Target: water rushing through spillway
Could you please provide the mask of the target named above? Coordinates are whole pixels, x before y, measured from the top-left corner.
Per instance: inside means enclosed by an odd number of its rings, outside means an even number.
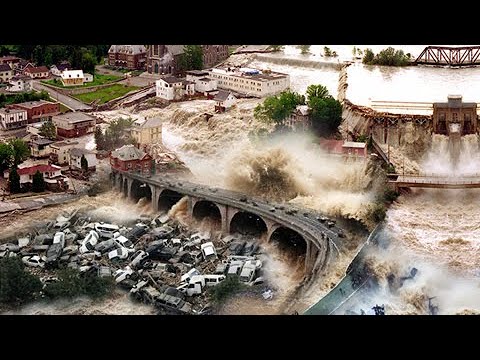
[[[447,190],[443,189],[414,189],[409,193],[402,195],[387,212],[386,229],[382,236],[388,239],[388,248],[373,251],[369,256],[370,268],[381,284],[378,290],[364,294],[353,301],[351,305],[351,310],[368,309],[377,303],[384,303],[388,314],[427,314],[430,310],[428,297],[433,298],[439,314],[471,313],[480,311],[480,204],[480,189]],[[440,135],[433,135],[431,150],[425,155],[421,169],[429,174],[454,177],[459,176],[473,176],[480,173],[479,141],[477,135],[468,135],[463,137],[452,135],[448,137]],[[393,289],[387,278],[393,274],[397,278],[407,275],[413,267],[418,268],[418,273],[414,280],[406,280],[400,289]]]

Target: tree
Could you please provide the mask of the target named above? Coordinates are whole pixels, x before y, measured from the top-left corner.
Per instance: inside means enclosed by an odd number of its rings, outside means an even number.
[[[87,273],[83,274],[78,271],[78,270],[70,268],[66,268],[57,271],[59,281],[48,284],[45,288],[45,295],[51,298],[71,298],[83,295],[87,295],[94,298],[104,297],[114,289],[115,285],[113,278],[109,277],[104,278],[96,276],[96,274]]]
[[[9,144],[1,142],[3,143],[0,143],[0,172],[2,173],[12,165],[13,157],[13,150],[12,148]]]
[[[311,110],[311,117],[313,130],[318,134],[328,136],[336,131],[342,120],[342,107],[339,101],[330,96],[324,98],[314,97],[309,99],[308,103]]]
[[[301,54],[308,54],[310,51],[310,45],[300,45],[297,47],[301,50]]]
[[[362,61],[365,64],[372,64],[375,56],[372,50],[368,48],[366,49],[365,50],[364,55]]]
[[[96,126],[94,136],[95,141],[97,150],[105,150],[105,138],[100,126]]]
[[[41,192],[45,191],[46,185],[43,175],[39,170],[37,170],[33,177],[32,184],[32,191],[35,192]]]
[[[94,75],[95,71],[95,67],[97,63],[96,58],[93,54],[87,51],[85,51],[82,56],[82,68],[84,72]]]
[[[310,99],[315,97],[320,98],[325,98],[329,96],[330,96],[328,91],[326,87],[322,85],[309,85],[306,91],[307,99]]]
[[[33,48],[32,58],[33,56],[33,61],[39,65],[44,63],[44,46],[40,45],[36,45],[34,49]]]
[[[25,270],[24,265],[19,257],[11,257],[7,256],[0,259],[0,302],[8,304],[21,304],[34,298],[36,293],[38,293],[42,288],[42,284],[40,280],[37,276],[31,274]]]
[[[201,45],[185,45],[183,49],[184,53],[180,57],[179,66],[179,70],[182,71],[195,70],[199,70],[203,68],[203,51]]]
[[[44,122],[40,128],[39,133],[42,136],[47,138],[51,140],[55,140],[56,138],[56,128],[52,120],[50,119],[45,122]]]
[[[84,172],[87,172],[88,170],[88,166],[89,168],[88,162],[85,156],[83,155],[85,154],[82,154],[81,159],[81,167]]]
[[[12,148],[13,152],[13,164],[15,167],[17,166],[24,161],[30,156],[30,149],[27,143],[21,139],[15,138],[16,139],[12,139],[8,142]]]
[[[270,45],[270,49],[274,52],[278,52],[282,50],[283,50],[284,46],[285,45]]]
[[[332,52],[330,48],[326,46],[324,48],[324,56],[326,57],[330,57],[332,56]]]
[[[297,93],[287,90],[276,96],[271,96],[266,98],[263,104],[258,104],[254,110],[254,117],[267,123],[273,122],[277,125],[281,125],[284,119],[293,113],[296,107],[305,103],[305,97]]]
[[[47,46],[45,49],[43,61],[44,65],[49,66],[50,66],[54,63],[53,60],[53,53],[51,47]]]
[[[20,177],[15,166],[10,168],[9,177],[9,187],[10,193],[14,194],[15,193],[19,193],[21,189],[20,186]]]

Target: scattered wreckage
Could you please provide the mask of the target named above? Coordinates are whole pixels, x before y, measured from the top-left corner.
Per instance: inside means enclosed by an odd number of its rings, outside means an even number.
[[[209,302],[208,290],[220,284],[229,276],[238,276],[241,282],[252,286],[264,284],[264,279],[261,275],[263,262],[258,258],[259,245],[254,239],[241,235],[231,235],[213,238],[208,233],[190,232],[174,222],[166,214],[154,218],[142,217],[128,227],[122,225],[97,222],[75,211],[71,214],[61,215],[54,221],[48,222],[43,226],[37,226],[34,231],[26,236],[21,236],[16,241],[0,245],[0,256],[19,256],[26,267],[51,282],[59,280],[52,276],[51,270],[68,267],[103,277],[111,276],[118,286],[128,291],[133,298],[156,307],[161,314],[204,314],[212,312]]]

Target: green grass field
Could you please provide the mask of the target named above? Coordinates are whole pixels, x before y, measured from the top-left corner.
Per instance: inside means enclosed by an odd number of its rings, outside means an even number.
[[[104,88],[100,89],[94,92],[74,95],[72,96],[83,102],[88,104],[95,100],[99,99],[98,104],[103,104],[111,100],[122,96],[131,91],[140,88],[135,86],[128,86],[120,84],[112,84],[114,85]]]
[[[89,83],[85,83],[84,85],[72,86],[66,86],[68,87],[63,86],[60,79],[43,80],[42,82],[51,85],[61,88],[84,88],[93,86],[102,85],[117,80],[122,79],[122,77],[114,75],[109,75],[97,74],[95,75],[94,76],[94,81]]]

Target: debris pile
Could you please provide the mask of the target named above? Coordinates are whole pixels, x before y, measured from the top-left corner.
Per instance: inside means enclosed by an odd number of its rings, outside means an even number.
[[[10,242],[0,245],[0,257],[13,256],[20,257],[28,270],[39,276],[44,284],[57,281],[56,270],[60,268],[74,268],[81,272],[103,277],[112,276],[118,286],[130,292],[131,296],[139,301],[155,306],[161,314],[205,314],[211,312],[209,288],[215,287],[228,277],[236,275],[241,283],[253,286],[264,283],[264,278],[260,275],[263,263],[259,258],[259,246],[254,238],[238,235],[221,236],[187,230],[167,215],[162,215],[151,218],[142,216],[133,223],[127,225],[99,222],[77,211],[67,214],[59,215],[55,221],[50,221],[37,225],[34,229]],[[271,299],[274,294],[270,291],[264,299]]]

